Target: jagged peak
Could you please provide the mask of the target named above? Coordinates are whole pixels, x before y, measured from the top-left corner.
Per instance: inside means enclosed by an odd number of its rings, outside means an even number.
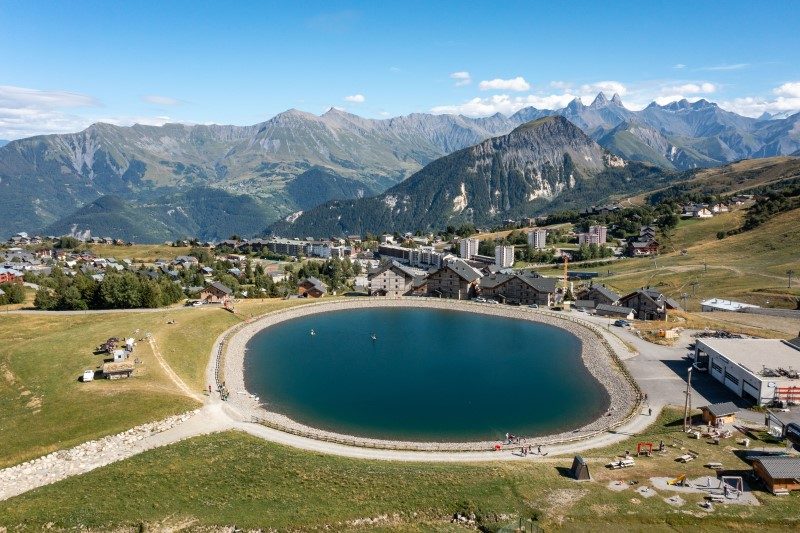
[[[611,99],[611,103],[624,107],[624,105],[618,93],[614,93]]]
[[[580,97],[576,97],[567,105],[567,109],[582,109],[586,107],[583,103]]]
[[[601,90],[597,95],[589,107],[593,108],[597,108],[606,106],[609,102],[604,93]]]

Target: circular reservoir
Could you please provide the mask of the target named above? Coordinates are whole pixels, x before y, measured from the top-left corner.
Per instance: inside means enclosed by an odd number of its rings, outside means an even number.
[[[266,408],[308,426],[349,435],[382,439],[448,442],[500,440],[507,432],[520,436],[546,435],[577,428],[601,416],[609,406],[608,394],[581,362],[581,340],[564,329],[536,322],[466,312],[419,308],[370,308],[319,313],[285,321],[262,330],[249,341],[245,365],[246,389],[260,397]]]

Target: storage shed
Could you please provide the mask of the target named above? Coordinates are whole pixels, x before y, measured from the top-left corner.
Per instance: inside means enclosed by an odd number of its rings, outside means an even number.
[[[120,362],[112,362],[104,363],[102,367],[102,375],[107,379],[112,379],[110,380],[125,378],[129,378],[132,374],[134,370],[134,363],[129,361],[124,361]]]
[[[591,480],[590,475],[587,463],[585,461],[580,455],[575,455],[572,466],[570,470],[570,474],[574,479],[579,480]]]
[[[796,457],[783,456],[769,457],[768,456],[756,458],[753,463],[753,468],[754,472],[765,485],[770,492],[775,493],[783,493],[794,490],[800,490],[800,458]]]
[[[702,418],[705,423],[715,426],[717,426],[734,423],[739,409],[733,402],[725,402],[723,403],[713,404],[706,406],[700,408],[702,412]]]

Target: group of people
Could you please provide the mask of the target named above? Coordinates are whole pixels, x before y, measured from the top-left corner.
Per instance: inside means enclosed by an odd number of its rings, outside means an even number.
[[[226,387],[224,380],[222,383],[217,385],[217,392],[219,393],[221,400],[226,401],[229,396],[229,392]],[[208,384],[208,392],[210,396],[212,392],[212,385]]]

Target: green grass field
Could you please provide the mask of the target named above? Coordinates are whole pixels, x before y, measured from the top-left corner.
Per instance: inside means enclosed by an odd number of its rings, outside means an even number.
[[[173,308],[149,313],[129,313],[42,315],[0,315],[0,456],[0,467],[11,465],[98,437],[119,432],[139,424],[169,416],[199,406],[198,402],[181,394],[154,357],[147,341],[138,342],[134,355],[143,361],[131,379],[110,381],[100,380],[85,384],[77,381],[84,370],[98,368],[104,357],[92,353],[98,345],[111,336],[143,338],[146,332],[152,333],[165,360],[192,389],[201,392],[206,386],[203,376],[214,340],[227,328],[251,316],[292,305],[303,304],[302,300],[265,299],[245,301],[237,305],[237,316],[221,309]]]
[[[663,253],[656,258],[630,258],[599,267],[575,268],[579,270],[601,272],[599,281],[622,293],[649,285],[680,301],[682,295],[687,293],[686,308],[693,311],[699,310],[699,302],[706,298],[719,297],[767,306],[794,308],[800,295],[800,283],[788,290],[786,270],[800,271],[800,209],[779,215],[755,230],[719,239],[715,236],[717,231],[738,228],[742,214],[740,210],[705,220],[682,221],[669,240],[662,241]]]
[[[490,529],[512,521],[514,517],[538,515],[544,529],[585,530],[679,530],[700,526],[703,531],[752,529],[781,531],[798,527],[799,494],[781,498],[757,491],[760,507],[719,506],[709,515],[699,509],[700,494],[681,494],[687,504],[676,510],[661,499],[671,494],[663,490],[656,498],[644,499],[630,489],[617,493],[606,488],[609,482],[619,480],[647,483],[650,476],[708,475],[702,463],[717,459],[730,469],[748,469],[728,448],[687,439],[681,432],[680,413],[668,410],[646,434],[607,449],[586,453],[594,481],[577,483],[561,474],[571,463],[571,457],[547,462],[464,464],[399,463],[347,459],[290,449],[235,432],[199,437],[126,460],[0,503],[0,526],[38,529],[49,523],[58,528],[138,528],[146,530],[174,527],[230,526],[301,530],[329,528],[335,530],[359,529],[357,520],[388,515],[388,521],[377,524],[386,530],[424,530],[449,528],[448,518],[462,509],[475,509]],[[624,449],[634,449],[638,440],[678,444],[665,457],[641,458],[633,469],[609,472],[602,465]],[[702,455],[694,463],[678,464],[673,459],[681,453],[680,446],[695,448]]]

